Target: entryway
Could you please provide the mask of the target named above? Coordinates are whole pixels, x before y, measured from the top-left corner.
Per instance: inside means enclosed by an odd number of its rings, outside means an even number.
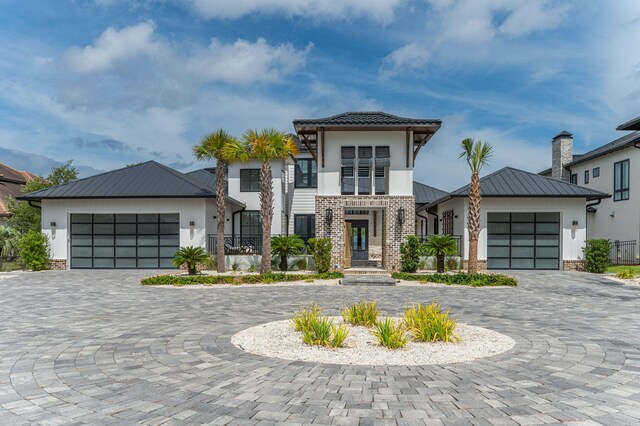
[[[368,233],[368,220],[353,220],[351,221],[347,221],[347,226],[351,232],[346,235],[350,235],[351,259],[352,261],[367,261],[369,258],[368,246],[369,242]]]

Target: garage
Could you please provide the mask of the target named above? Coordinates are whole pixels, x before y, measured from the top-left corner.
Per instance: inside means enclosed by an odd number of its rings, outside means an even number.
[[[141,214],[120,214],[103,213],[99,214],[70,214],[71,230],[71,268],[76,269],[151,268],[174,268],[172,261],[174,254],[179,248],[180,240],[179,213]]]
[[[519,269],[558,270],[560,266],[560,212],[487,212],[487,269]]]

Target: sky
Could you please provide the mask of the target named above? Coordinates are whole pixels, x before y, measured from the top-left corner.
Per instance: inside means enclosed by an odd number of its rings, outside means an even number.
[[[190,148],[204,135],[221,127],[239,136],[249,128],[273,127],[290,133],[293,119],[325,117],[347,111],[382,111],[414,118],[439,118],[444,125],[419,154],[415,170],[415,180],[450,191],[469,181],[467,166],[459,157],[461,139],[469,137],[490,142],[496,151],[484,174],[508,165],[535,172],[550,166],[551,138],[564,129],[574,134],[574,153],[586,152],[625,134],[614,130],[618,124],[640,115],[640,2],[636,0],[173,0],[0,1],[0,162],[45,175],[57,164],[72,159],[84,176],[151,159],[186,172],[212,164],[194,161]]]

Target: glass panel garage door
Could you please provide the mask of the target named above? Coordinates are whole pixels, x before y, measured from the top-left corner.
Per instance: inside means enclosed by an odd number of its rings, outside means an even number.
[[[71,268],[174,268],[171,262],[175,253],[179,248],[179,214],[71,214]]]
[[[488,269],[545,269],[558,270],[560,265],[560,213],[488,213],[488,238],[487,247]]]

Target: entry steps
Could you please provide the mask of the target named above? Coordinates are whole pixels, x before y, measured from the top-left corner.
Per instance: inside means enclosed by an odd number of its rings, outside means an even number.
[[[341,281],[341,285],[348,286],[396,286],[396,280],[387,275],[346,275]]]

